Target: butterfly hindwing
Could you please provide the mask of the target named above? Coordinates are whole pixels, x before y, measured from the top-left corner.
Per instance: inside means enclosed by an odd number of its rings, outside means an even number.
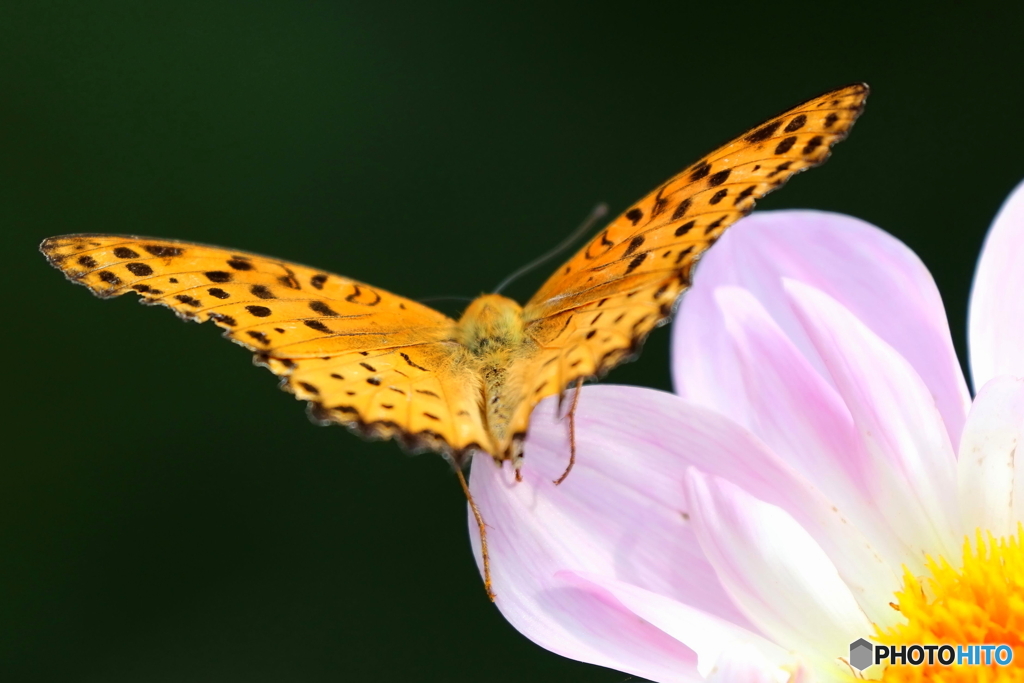
[[[379,289],[323,271],[257,255],[177,241],[113,235],[70,235],[46,239],[41,247],[52,265],[102,298],[137,292],[145,303],[170,307],[182,318],[200,322],[211,320],[224,330],[224,336],[256,353],[256,361],[283,378],[283,385],[309,404],[317,420],[342,423],[370,436],[399,438],[409,448],[438,450],[459,457],[488,440],[476,406],[473,378],[464,375],[447,342],[454,321],[430,308]]]

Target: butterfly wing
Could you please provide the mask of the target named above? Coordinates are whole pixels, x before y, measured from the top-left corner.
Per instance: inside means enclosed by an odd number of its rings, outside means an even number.
[[[530,379],[526,394],[533,398],[517,422],[523,424],[536,401],[562,390],[577,378],[598,376],[636,354],[648,332],[669,319],[680,294],[690,285],[693,268],[702,253],[714,244],[726,229],[753,209],[755,200],[782,186],[792,175],[825,162],[833,145],[845,137],[864,107],[868,86],[859,84],[829,92],[791,109],[750,130],[668,180],[619,217],[558,270],[524,307],[529,333],[542,349],[536,356],[520,361],[516,376]]]
[[[490,446],[480,415],[475,380],[460,368],[457,346],[449,342],[453,321],[433,309],[376,288],[320,270],[252,254],[185,242],[117,235],[69,235],[46,239],[40,247],[52,265],[102,298],[136,292],[145,304],[169,306],[183,319],[201,322],[211,320],[224,330],[224,336],[256,353],[255,361],[282,377],[282,386],[309,403],[310,415],[319,422],[339,422],[373,438],[398,438],[409,450],[438,450],[460,461],[471,449]]]

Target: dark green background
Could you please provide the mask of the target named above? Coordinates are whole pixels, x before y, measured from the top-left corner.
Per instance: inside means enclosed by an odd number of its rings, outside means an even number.
[[[406,457],[391,443],[364,443],[339,428],[314,428],[299,405],[212,328],[183,325],[165,311],[139,307],[129,298],[103,302],[64,281],[35,251],[42,237],[71,232],[137,233],[223,244],[320,266],[415,298],[439,294],[476,295],[565,236],[599,199],[620,211],[660,181],[743,129],[820,91],[863,79],[874,88],[865,116],[829,162],[762,203],[762,208],[811,207],[855,214],[893,232],[916,250],[936,275],[961,352],[969,282],[983,234],[1006,193],[1024,176],[1024,24],[1020,11],[911,9],[908,4],[677,2],[665,5],[360,3],[273,1],[40,2],[0,4],[0,222],[3,232],[3,345],[7,395],[0,463],[0,676],[10,681],[623,681],[626,676],[550,655],[516,633],[485,598],[467,541],[465,505],[454,478],[440,457]],[[641,361],[614,372],[612,380],[668,388],[668,331],[655,333]],[[510,292],[524,300],[546,274],[537,272]]]

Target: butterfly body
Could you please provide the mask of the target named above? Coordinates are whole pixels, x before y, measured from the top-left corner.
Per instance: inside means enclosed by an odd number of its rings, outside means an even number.
[[[525,432],[513,432],[512,423],[517,407],[523,402],[524,380],[521,375],[522,362],[536,356],[538,344],[529,334],[522,307],[512,299],[496,294],[486,294],[475,299],[464,312],[457,324],[455,337],[465,357],[465,362],[480,383],[480,409],[490,440],[489,452],[499,461],[509,459],[518,464],[522,451],[522,442]]]
[[[189,242],[132,236],[97,234],[66,235],[45,239],[40,248],[52,265],[102,298],[137,293],[146,304],[168,306],[184,319],[217,324],[226,337],[254,352],[258,363],[281,377],[282,386],[309,404],[311,416],[320,423],[341,423],[371,438],[395,438],[411,451],[439,450],[461,466],[476,451],[519,465],[532,411],[538,402],[586,379],[597,378],[636,354],[647,334],[669,320],[681,294],[690,286],[696,263],[730,225],[751,211],[756,200],[784,184],[794,174],[825,162],[832,144],[844,138],[863,108],[868,88],[858,83],[821,95],[768,120],[681,171],[629,208],[558,269],[524,306],[498,294],[481,295],[456,321],[424,305],[344,276],[270,257]]]

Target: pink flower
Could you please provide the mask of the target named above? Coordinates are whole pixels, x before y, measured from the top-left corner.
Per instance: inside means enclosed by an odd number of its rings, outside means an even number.
[[[472,470],[471,489],[488,524],[496,605],[519,632],[553,652],[657,681],[737,680],[776,681],[849,680],[849,643],[905,624],[909,616],[893,608],[908,576],[928,577],[928,556],[960,566],[965,539],[980,531],[999,537],[1014,536],[1024,511],[1012,454],[1024,420],[1024,353],[1024,227],[1024,183],[1013,192],[992,226],[976,274],[970,309],[970,366],[978,396],[973,402],[955,353],[940,296],[926,267],[904,244],[873,226],[849,216],[810,211],[761,212],[735,225],[705,257],[674,325],[673,373],[677,394],[627,386],[597,385],[584,388],[577,413],[578,462],[563,486],[551,484],[567,464],[566,424],[554,418],[554,399],[535,410],[520,484],[511,471],[480,460]],[[469,531],[478,554],[480,541],[472,517]]]

